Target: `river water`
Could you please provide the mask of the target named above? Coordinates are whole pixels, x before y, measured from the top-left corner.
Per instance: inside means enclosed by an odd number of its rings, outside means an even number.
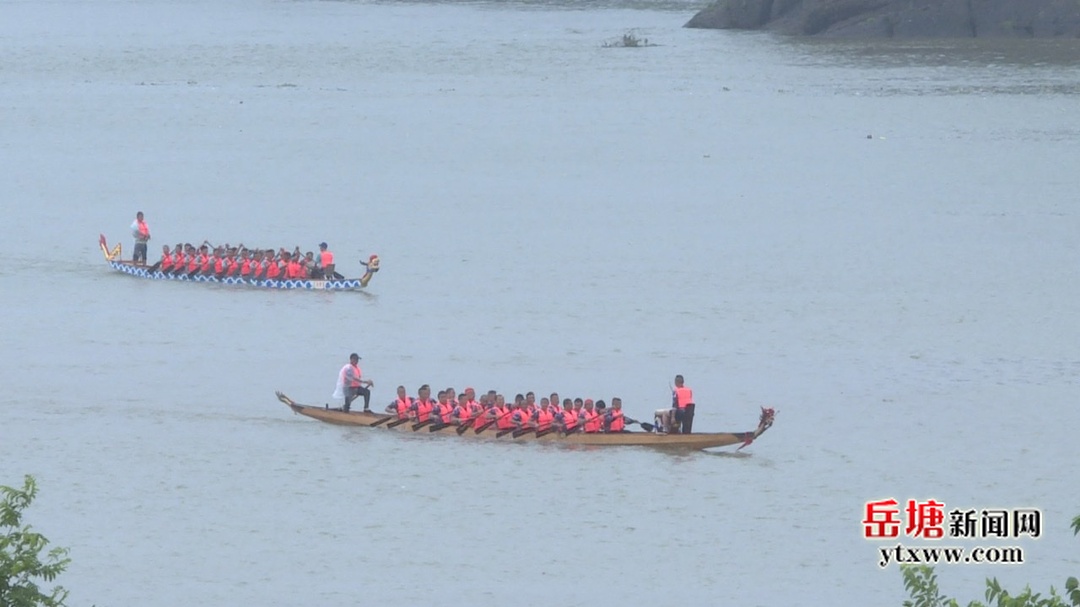
[[[3,1],[0,6],[0,160],[5,184],[0,228],[0,343],[0,485],[34,474],[41,492],[26,521],[72,553],[63,583],[73,605],[545,605],[812,604],[899,605],[905,596],[897,567],[878,568],[878,547],[935,543],[863,538],[864,503],[873,499],[940,500],[949,509],[1038,507],[1043,512],[1043,537],[938,544],[1023,547],[1024,565],[939,565],[944,593],[980,599],[984,577],[1044,591],[1077,571],[1080,542],[1067,527],[1077,508],[1078,255],[1079,47],[1075,42],[820,42],[681,28],[698,7],[687,3],[154,1]],[[467,442],[331,426],[293,415],[272,396],[278,389],[305,403],[329,402],[337,370],[357,350],[381,408],[400,384],[604,398],[621,396],[630,415],[645,417],[669,399],[668,382],[680,372],[696,393],[698,430],[751,430],[762,405],[777,408],[776,426],[747,449],[688,454]],[[96,247],[99,231],[131,252],[127,226],[141,209],[152,229],[151,259],[165,242],[238,241],[259,247],[329,244],[348,275],[362,256],[379,253],[384,269],[362,293],[273,292],[137,280],[108,271]],[[610,48],[628,31],[650,46]]]

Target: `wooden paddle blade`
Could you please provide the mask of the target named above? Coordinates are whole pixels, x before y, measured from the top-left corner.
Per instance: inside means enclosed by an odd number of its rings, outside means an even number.
[[[644,422],[639,422],[639,424],[642,428],[648,432],[652,432],[655,430],[655,426],[652,424]]]
[[[386,416],[370,424],[369,423],[369,427],[376,427],[390,420],[395,418],[395,416]]]
[[[470,426],[463,425],[458,428],[457,429],[456,431],[459,436],[463,435],[470,427]]]
[[[515,431],[514,427],[509,429],[500,431],[495,435],[497,439],[507,434]]]
[[[393,422],[387,424],[387,427],[390,428],[396,427],[409,421],[410,421],[410,419],[406,417]]]
[[[429,419],[429,420],[412,425],[412,431],[416,431],[425,426],[429,424],[433,423],[434,420]]]
[[[492,421],[488,421],[490,422],[485,423],[475,430],[475,434],[479,434],[496,422]]]
[[[549,429],[542,431],[536,433],[536,438],[540,438],[541,437],[549,434],[555,431],[555,428],[549,428]]]
[[[518,438],[527,434],[535,431],[535,429],[524,429],[518,430],[513,432],[512,437],[514,438]]]
[[[435,432],[451,425],[447,423],[442,423],[440,424],[434,424],[428,428],[429,432]]]

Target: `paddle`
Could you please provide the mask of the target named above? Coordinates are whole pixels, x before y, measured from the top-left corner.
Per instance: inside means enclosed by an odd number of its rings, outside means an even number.
[[[637,424],[641,426],[644,430],[648,432],[652,432],[655,430],[655,426],[652,424],[635,420],[624,416],[624,419],[627,424]]]
[[[429,427],[429,432],[435,432],[443,429],[450,426],[454,425],[453,422],[449,422],[445,423],[441,423],[433,425]],[[465,420],[465,424],[460,424],[467,429],[469,420]]]
[[[388,420],[396,418],[396,415],[388,415],[383,417],[368,425],[368,427],[376,427],[388,421]]]
[[[387,424],[387,428],[393,428],[412,420],[408,417],[405,417],[391,423]]]
[[[512,414],[514,411],[510,411],[482,425],[475,430],[475,434],[479,434],[498,421]]]
[[[436,419],[440,419],[437,417],[434,419],[430,418],[426,421],[420,422],[412,425],[412,431],[416,431],[425,426],[435,423]]]
[[[508,429],[499,431],[495,436],[499,438],[509,433],[514,433],[516,438],[518,432],[522,430],[526,432],[531,431],[531,429],[508,428]]]
[[[536,439],[546,435],[559,430],[559,428],[553,426],[547,430],[541,431],[536,432]],[[565,435],[570,433],[573,432],[577,425],[576,425],[565,431]]]

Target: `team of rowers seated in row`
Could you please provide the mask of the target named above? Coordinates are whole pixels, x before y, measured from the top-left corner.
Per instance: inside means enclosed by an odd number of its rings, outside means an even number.
[[[226,245],[214,247],[205,242],[197,248],[190,244],[177,244],[171,253],[167,245],[163,247],[161,260],[151,267],[149,271],[159,271],[168,275],[206,276],[220,279],[230,277],[258,280],[299,279],[343,279],[342,275],[334,271],[333,254],[327,250],[326,243],[320,243],[320,253],[317,259],[311,251],[301,256],[299,246],[290,252],[281,247],[277,252],[272,250],[248,249],[241,244],[236,247]]]
[[[410,420],[414,422],[472,427],[479,429],[487,425],[500,431],[534,430],[540,433],[547,431],[596,433],[603,432],[627,432],[626,423],[638,423],[623,416],[621,398],[612,398],[610,410],[601,399],[595,403],[590,399],[562,399],[562,410],[559,406],[559,395],[554,393],[537,403],[533,392],[516,395],[513,403],[507,403],[503,395],[492,390],[477,399],[473,388],[466,388],[459,400],[454,389],[449,388],[438,393],[436,400],[430,398],[431,388],[425,384],[419,389],[417,398],[408,396],[403,386],[397,387],[397,399],[386,408],[386,412],[396,416],[400,420]]]

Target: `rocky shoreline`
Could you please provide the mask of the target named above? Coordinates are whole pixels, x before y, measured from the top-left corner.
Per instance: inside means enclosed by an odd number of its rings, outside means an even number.
[[[1080,38],[1080,3],[1075,0],[717,0],[691,18],[685,27],[714,29],[764,30],[793,35],[863,38]]]

